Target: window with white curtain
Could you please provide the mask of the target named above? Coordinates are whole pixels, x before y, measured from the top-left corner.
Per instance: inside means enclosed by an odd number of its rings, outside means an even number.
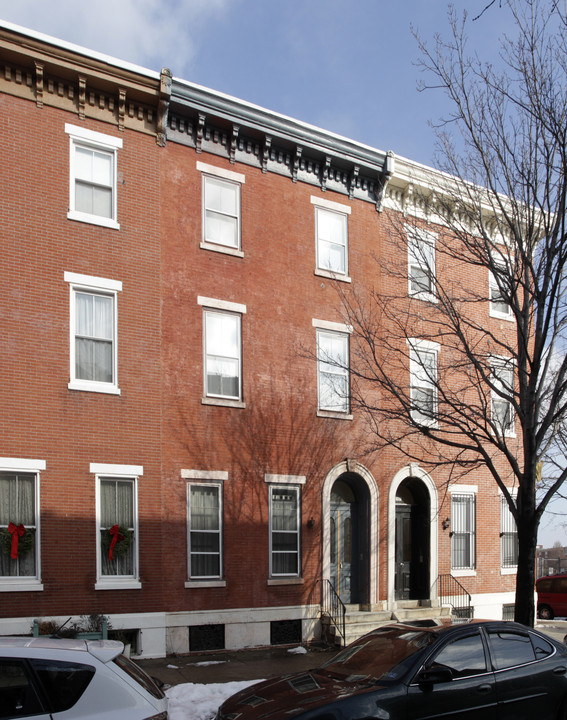
[[[318,383],[318,410],[348,413],[350,408],[349,367],[349,337],[347,333],[343,333],[318,329],[317,334]]]
[[[452,493],[451,498],[451,570],[474,570],[476,562],[475,558],[476,538],[475,493]]]
[[[300,503],[299,486],[270,486],[270,572],[272,577],[283,576],[300,576]]]
[[[502,568],[516,568],[518,563],[518,535],[516,523],[510,509],[507,501],[505,497],[501,495],[501,548]]]
[[[117,150],[122,148],[122,139],[86,129],[82,127],[66,124],[65,131],[70,137],[70,194],[68,218],[112,228],[118,230],[117,213]]]
[[[241,314],[206,309],[204,313],[205,337],[205,396],[240,400],[242,395],[241,384]]]
[[[135,478],[111,477],[102,477],[98,476],[100,508],[99,543],[100,573],[101,577],[119,577],[133,578],[137,577],[137,526],[136,509],[137,505],[136,482]]]
[[[434,299],[436,270],[435,265],[435,236],[431,233],[415,228],[407,228],[408,242],[408,271],[409,295],[420,299],[429,300]]]
[[[36,473],[20,472],[0,472],[0,578],[38,578],[38,545],[36,508],[37,478]]]
[[[221,483],[188,483],[188,537],[189,579],[205,579],[222,577],[222,506]]]
[[[122,287],[120,282],[78,275],[71,273],[65,273],[65,279],[70,283],[71,295],[70,341],[71,345],[70,388],[102,392],[119,393],[117,378],[117,293]]]

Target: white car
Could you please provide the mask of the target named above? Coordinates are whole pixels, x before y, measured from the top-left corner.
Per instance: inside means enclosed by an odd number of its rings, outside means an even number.
[[[26,718],[58,720],[90,719],[107,720],[167,720],[167,699],[156,683],[138,666],[122,654],[123,644],[117,641],[18,637],[0,637],[0,718]]]

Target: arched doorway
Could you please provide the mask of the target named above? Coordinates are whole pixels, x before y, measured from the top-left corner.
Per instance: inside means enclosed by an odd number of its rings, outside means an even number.
[[[396,601],[413,600],[424,600],[430,598],[430,555],[431,551],[430,532],[431,505],[428,491],[423,482],[415,478],[408,478],[398,485],[395,496],[395,562],[394,597]]]
[[[345,473],[336,480],[331,488],[330,505],[330,536],[329,541],[330,569],[330,578],[336,591],[343,603],[348,604],[368,603],[369,591],[369,499],[367,486],[357,474]]]

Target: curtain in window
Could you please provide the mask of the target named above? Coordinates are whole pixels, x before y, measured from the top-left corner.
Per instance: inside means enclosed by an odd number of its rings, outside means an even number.
[[[220,506],[219,487],[213,486],[190,486],[189,491],[190,513],[190,577],[220,577]]]
[[[238,226],[238,196],[239,186],[233,183],[213,178],[205,177],[205,241],[235,248],[239,247]]]
[[[452,569],[469,569],[474,568],[475,559],[474,554],[475,524],[474,507],[475,495],[469,494],[457,495],[453,493],[451,504],[451,520],[452,534],[451,541]]]
[[[207,394],[211,395],[238,399],[240,395],[240,316],[234,314],[209,312],[205,314],[206,322],[206,356]]]
[[[272,575],[297,575],[299,571],[299,559],[298,494],[297,489],[273,488],[271,498],[272,546]]]
[[[112,346],[114,327],[114,297],[78,292],[75,294],[76,310],[76,364],[75,371],[77,379],[107,382],[113,382],[113,350]]]
[[[36,530],[35,507],[35,486],[36,478],[34,474],[0,473],[0,531],[6,531],[10,523],[17,525],[23,524],[26,531],[33,540],[31,549],[24,553],[20,551],[17,559],[12,559],[10,551],[5,550],[3,545],[0,545],[0,576],[11,577],[36,577]]]
[[[101,537],[101,560],[102,576],[134,576],[134,558],[135,538],[133,538],[127,551],[123,554],[115,546],[112,562],[109,558],[109,550],[108,531],[116,524],[130,532],[134,533],[134,483],[130,480],[123,480],[105,479],[100,481],[101,523],[100,527]]]

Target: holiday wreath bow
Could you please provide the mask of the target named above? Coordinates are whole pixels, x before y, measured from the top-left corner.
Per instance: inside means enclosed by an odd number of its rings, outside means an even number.
[[[109,560],[112,561],[113,559],[113,551],[116,544],[120,541],[124,541],[124,535],[120,534],[119,526],[120,525],[116,524],[110,528],[109,532],[111,536],[111,541],[109,549]]]
[[[10,554],[12,559],[18,559],[18,550],[19,538],[23,536],[25,532],[25,528],[23,524],[16,525],[11,521],[8,526],[8,532],[12,535],[11,546],[11,552]]]

